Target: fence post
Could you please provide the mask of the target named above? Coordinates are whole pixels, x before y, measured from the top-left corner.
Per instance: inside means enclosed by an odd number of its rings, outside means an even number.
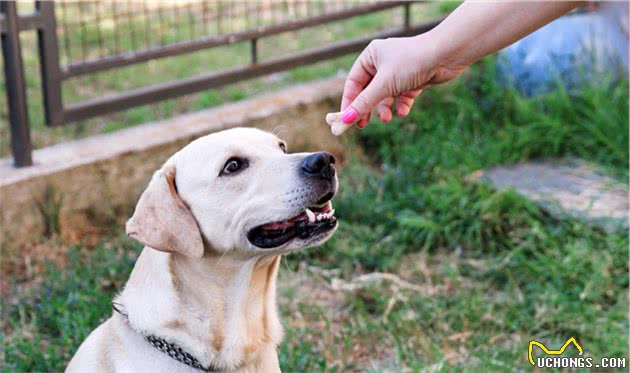
[[[38,30],[38,44],[41,70],[42,94],[44,103],[46,124],[49,126],[54,126],[63,124],[63,110],[61,84],[61,70],[59,64],[58,44],[57,35],[55,14],[53,1],[37,1],[36,5],[41,21],[41,26]]]
[[[15,1],[0,1],[0,12],[4,14],[6,30],[1,36],[2,44],[2,51],[4,62],[4,69],[9,117],[11,134],[11,146],[16,167],[32,166],[32,147],[31,143],[26,96],[26,88],[20,44],[18,18]]]
[[[258,50],[257,46],[258,44],[258,40],[257,38],[253,38],[250,42],[251,62],[251,64],[257,64],[258,62]]]

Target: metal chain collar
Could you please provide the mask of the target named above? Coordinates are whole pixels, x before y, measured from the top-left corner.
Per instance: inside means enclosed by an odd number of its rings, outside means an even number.
[[[148,343],[160,351],[166,354],[170,357],[179,362],[199,370],[207,372],[219,372],[223,370],[213,366],[205,367],[193,356],[175,343],[168,342],[164,339],[153,335],[145,335],[140,333]],[[127,319],[129,316],[121,311],[122,305],[112,301],[112,308],[117,312]]]
[[[185,351],[179,346],[173,343],[168,342],[161,338],[151,335],[147,335],[149,336],[144,336],[144,339],[149,342],[152,346],[176,360],[191,367],[208,372],[217,372],[220,371],[213,368],[207,368],[201,365],[199,361],[189,353]]]

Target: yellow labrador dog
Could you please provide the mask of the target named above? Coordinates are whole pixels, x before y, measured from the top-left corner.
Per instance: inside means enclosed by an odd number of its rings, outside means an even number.
[[[95,373],[106,372],[279,372],[276,348],[283,336],[276,305],[276,279],[280,256],[295,250],[320,244],[332,235],[337,225],[330,201],[338,189],[333,156],[326,152],[286,154],[286,143],[271,134],[257,129],[237,128],[205,136],[192,142],[174,155],[155,174],[139,200],[134,213],[126,227],[128,235],[145,245],[124,289],[113,301],[114,313],[84,341],[67,367],[67,372]]]

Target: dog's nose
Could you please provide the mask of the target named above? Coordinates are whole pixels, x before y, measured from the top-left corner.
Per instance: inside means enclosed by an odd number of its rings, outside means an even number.
[[[303,173],[307,176],[314,177],[319,177],[329,179],[333,177],[335,172],[334,168],[332,166],[336,161],[333,155],[327,152],[318,152],[310,155],[305,158],[302,165],[302,169]]]

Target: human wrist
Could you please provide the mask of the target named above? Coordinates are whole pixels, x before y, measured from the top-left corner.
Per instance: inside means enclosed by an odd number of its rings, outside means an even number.
[[[456,53],[452,52],[452,49],[448,47],[448,43],[444,41],[438,33],[434,33],[432,29],[431,31],[413,37],[413,44],[409,49],[414,51],[412,59],[417,70],[418,86],[420,88],[446,82],[460,74],[467,66],[460,62]]]
[[[472,64],[466,60],[466,54],[462,48],[456,44],[452,38],[438,26],[426,32],[415,37],[417,42],[422,45],[421,52],[424,55],[419,57],[426,61],[432,69],[437,70],[460,71]]]

